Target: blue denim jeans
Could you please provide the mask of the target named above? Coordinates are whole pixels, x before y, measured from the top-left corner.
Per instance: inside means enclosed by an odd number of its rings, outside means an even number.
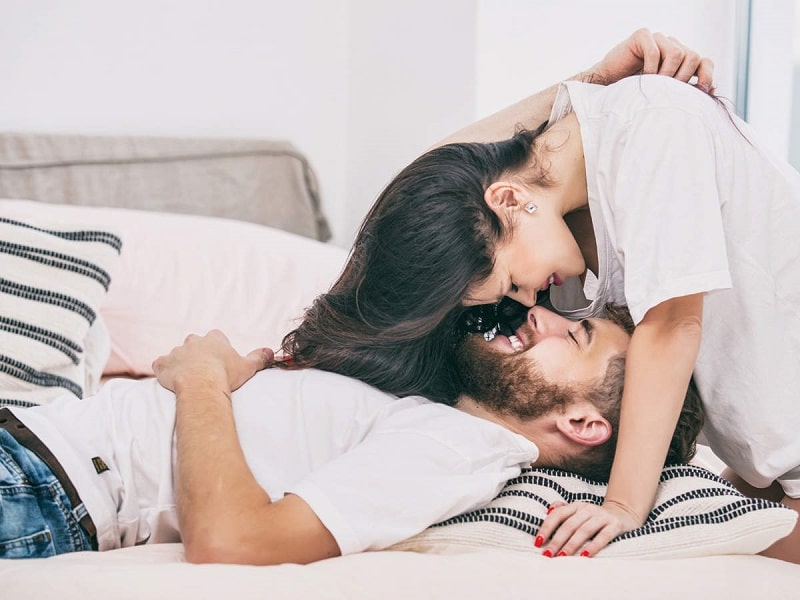
[[[76,513],[61,485],[51,470],[38,456],[21,445],[4,429],[0,428],[0,558],[35,558],[52,556],[58,554],[92,549],[89,538],[79,524],[79,519],[84,515]],[[80,505],[79,510],[84,511],[84,507]]]

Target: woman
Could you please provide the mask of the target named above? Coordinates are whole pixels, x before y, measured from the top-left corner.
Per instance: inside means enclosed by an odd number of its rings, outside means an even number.
[[[352,376],[397,395],[423,394],[436,401],[453,403],[460,388],[452,356],[453,332],[463,312],[461,303],[472,280],[488,275],[494,260],[491,252],[503,233],[499,221],[482,199],[484,183],[495,180],[509,165],[520,166],[527,158],[532,137],[525,136],[493,146],[453,147],[449,156],[425,155],[404,170],[382,193],[367,216],[358,235],[345,271],[329,292],[319,297],[305,316],[303,323],[284,340],[283,351],[299,364],[326,369]],[[686,82],[696,75],[698,88],[711,89],[713,65],[673,39],[641,28],[609,52],[601,62],[574,79],[607,84],[638,72],[663,74]],[[453,135],[443,142],[501,140],[510,137],[519,126],[535,129],[547,119],[558,88],[553,86]],[[478,201],[466,206],[449,177],[465,182],[471,181],[475,168],[482,174],[472,198]],[[465,236],[475,222],[484,223],[486,230]]]
[[[545,555],[580,554],[591,556],[619,534],[640,526],[651,507],[667,447],[692,371],[696,375],[707,416],[707,435],[714,451],[750,485],[783,495],[783,503],[800,510],[800,407],[794,398],[800,382],[796,361],[800,351],[800,272],[795,265],[800,257],[800,175],[768,155],[725,107],[706,94],[663,77],[644,76],[604,87],[572,81],[560,88],[547,124],[524,130],[501,142],[451,144],[432,150],[412,163],[383,192],[364,223],[347,269],[330,294],[319,299],[284,348],[301,364],[342,371],[396,393],[423,393],[447,401],[459,388],[449,351],[465,306],[496,303],[507,296],[530,307],[549,287],[554,308],[579,319],[596,313],[608,301],[627,304],[637,325],[628,354],[617,454],[603,507],[575,503],[555,508],[539,533]],[[766,553],[800,562],[800,529]],[[510,124],[514,109],[465,134],[479,138]],[[366,350],[374,359],[366,366],[359,355]]]

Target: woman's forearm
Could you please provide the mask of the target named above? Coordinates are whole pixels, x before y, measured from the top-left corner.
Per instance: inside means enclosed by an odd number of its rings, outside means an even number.
[[[634,332],[626,359],[626,374],[620,419],[616,453],[610,478],[606,501],[622,508],[642,523],[650,511],[671,438],[680,413],[699,348],[701,334],[702,294],[669,300],[650,310]]]

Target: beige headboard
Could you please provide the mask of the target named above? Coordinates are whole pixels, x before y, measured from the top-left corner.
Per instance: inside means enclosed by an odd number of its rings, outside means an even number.
[[[199,138],[193,139],[120,136],[93,136],[16,133],[0,133],[0,197],[34,200],[51,203],[119,207],[224,217],[264,224],[323,241],[330,239],[330,229],[321,208],[316,178],[307,158],[286,141]]]

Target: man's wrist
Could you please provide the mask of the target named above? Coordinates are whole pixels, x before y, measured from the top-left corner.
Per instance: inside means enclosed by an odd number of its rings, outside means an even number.
[[[217,391],[229,398],[231,394],[230,385],[228,381],[226,372],[222,369],[208,368],[198,368],[184,371],[175,377],[175,392],[177,396],[195,395],[200,392],[205,393],[212,391]]]

